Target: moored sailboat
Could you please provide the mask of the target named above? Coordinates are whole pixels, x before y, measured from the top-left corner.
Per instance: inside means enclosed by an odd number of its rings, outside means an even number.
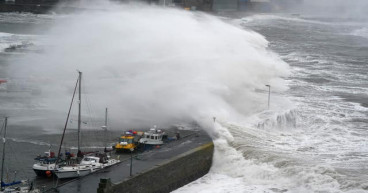
[[[80,135],[81,127],[81,84],[82,72],[79,72],[78,80],[76,86],[74,90],[72,101],[70,106],[68,115],[66,123],[64,129],[61,141],[59,148],[58,155],[60,155],[61,146],[62,146],[66,128],[68,121],[76,90],[77,85],[79,89],[78,93],[79,97],[78,106],[78,149],[77,157],[80,159],[80,163],[58,167],[54,171],[55,175],[60,179],[65,178],[74,178],[84,176],[99,170],[103,168],[111,166],[116,164],[120,162],[120,160],[111,159],[106,153],[95,153],[83,154],[80,148],[80,141],[81,133]],[[61,159],[58,158],[55,164],[57,165]]]
[[[68,123],[71,109],[73,104],[74,98],[78,85],[79,83],[79,105],[78,126],[78,156],[80,153],[79,143],[80,129],[80,107],[81,103],[80,102],[81,98],[80,94],[81,90],[81,77],[82,73],[80,71],[79,74],[74,90],[71,103],[69,109],[62,137],[57,156],[55,157],[51,155],[51,151],[45,153],[46,155],[42,157],[40,156],[34,159],[37,161],[33,166],[33,169],[38,176],[49,177],[50,177],[55,174],[55,170],[61,165],[65,165],[64,162],[60,156],[61,147],[63,142],[64,137],[66,128]],[[67,159],[67,154],[66,157]]]
[[[37,193],[41,192],[37,189],[34,189],[33,187],[33,183],[30,184],[29,185],[27,180],[23,180],[15,181],[9,183],[5,183],[4,180],[4,175],[5,155],[6,139],[7,123],[8,117],[5,117],[4,125],[3,130],[4,133],[3,138],[3,148],[1,170],[1,174],[0,179],[1,177],[0,186],[0,193]]]

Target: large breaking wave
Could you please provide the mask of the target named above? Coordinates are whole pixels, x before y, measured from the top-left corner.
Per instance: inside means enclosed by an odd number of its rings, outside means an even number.
[[[59,18],[51,31],[47,33],[49,46],[41,54],[32,54],[21,58],[13,68],[13,75],[27,77],[31,77],[42,86],[41,100],[47,108],[65,109],[76,77],[76,69],[84,73],[84,88],[96,108],[110,107],[111,116],[121,124],[133,126],[148,126],[154,124],[162,125],[184,121],[210,122],[213,116],[225,119],[237,119],[267,109],[267,84],[271,84],[273,92],[287,89],[281,77],[289,75],[288,65],[267,49],[268,43],[262,35],[224,22],[215,17],[203,13],[141,5],[123,5],[117,6],[105,5],[108,11],[89,11]]]

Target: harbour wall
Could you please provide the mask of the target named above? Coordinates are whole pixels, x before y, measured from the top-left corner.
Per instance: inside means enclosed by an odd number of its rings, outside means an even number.
[[[139,173],[120,182],[116,183],[112,183],[110,179],[101,179],[97,192],[98,193],[145,193],[163,193],[170,192],[191,182],[207,174],[212,164],[214,148],[214,144],[210,142],[172,158],[165,162],[158,164],[147,170]]]

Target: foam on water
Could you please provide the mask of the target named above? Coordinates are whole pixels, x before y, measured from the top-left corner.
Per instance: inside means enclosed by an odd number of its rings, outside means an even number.
[[[366,184],[363,179],[357,180],[352,179],[341,173],[340,168],[356,169],[349,166],[347,162],[361,169],[368,151],[367,143],[363,144],[365,136],[353,136],[348,126],[343,123],[328,111],[326,111],[327,115],[323,117],[319,116],[319,120],[312,120],[316,124],[310,125],[308,120],[302,120],[313,118],[305,115],[285,114],[286,119],[298,119],[297,124],[294,128],[287,125],[283,128],[271,127],[262,127],[254,128],[224,123],[216,124],[217,130],[225,134],[221,135],[220,139],[215,140],[216,147],[213,167],[208,175],[174,192],[288,192],[365,192]],[[280,118],[275,118],[273,122],[279,122]],[[354,157],[348,152],[356,152]],[[342,104],[335,105],[339,110]],[[297,110],[302,113],[305,110]],[[334,124],[334,120],[340,122]],[[325,122],[323,125],[317,122]]]
[[[10,42],[6,40],[14,34],[5,33],[1,32],[0,35],[0,52],[6,51],[5,50],[7,47],[8,49],[12,42]]]
[[[351,35],[353,35],[363,37],[367,39],[368,39],[368,27],[363,27],[365,28],[362,28],[355,30],[352,32],[351,31]]]
[[[7,139],[11,140],[15,142],[22,143],[28,143],[41,146],[45,146],[50,147],[51,145],[51,144],[41,141],[28,140],[13,138],[9,138]]]
[[[0,37],[8,37],[14,35],[9,33],[0,32]]]
[[[270,15],[264,14],[262,15],[255,15],[243,18],[238,21],[241,23],[250,23],[254,21],[258,21],[257,22],[264,20],[281,20],[293,22],[309,23],[313,24],[330,25],[336,25],[328,22],[326,22],[318,21],[306,18],[298,17],[294,17],[290,15]]]
[[[263,133],[258,131],[246,133],[253,130],[245,127],[227,125],[226,128],[232,131],[236,130],[240,131],[235,139],[229,142],[229,138],[215,140],[216,148],[212,167],[210,173],[204,177],[174,192],[313,192],[318,191],[339,192],[340,185],[334,177],[334,172],[332,168],[320,166],[314,166],[306,167],[305,163],[301,162],[297,151],[288,148],[298,144],[291,136],[281,136],[273,135],[267,132]],[[284,139],[289,145],[279,143],[277,147],[271,147]],[[313,162],[313,157],[309,155],[305,161]]]
[[[10,51],[14,51],[17,49],[18,49],[33,45],[33,39],[36,38],[32,35],[15,34],[0,32],[0,53],[3,52],[7,51],[6,50]]]

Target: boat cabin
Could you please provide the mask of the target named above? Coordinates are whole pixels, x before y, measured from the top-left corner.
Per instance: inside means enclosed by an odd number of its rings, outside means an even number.
[[[130,152],[132,148],[133,150],[137,148],[137,143],[139,139],[140,139],[143,134],[144,133],[140,132],[130,130],[125,133],[125,135],[123,135],[119,138],[119,142],[115,145],[115,150],[118,152]]]
[[[89,165],[87,164],[99,163],[100,159],[99,157],[91,156],[84,156],[86,157],[82,157],[84,158],[82,159],[80,164],[83,165],[81,164]]]
[[[162,145],[164,143],[163,141],[165,134],[162,130],[154,128],[151,128],[149,131],[144,133],[144,136],[138,141],[142,144],[149,145]]]

